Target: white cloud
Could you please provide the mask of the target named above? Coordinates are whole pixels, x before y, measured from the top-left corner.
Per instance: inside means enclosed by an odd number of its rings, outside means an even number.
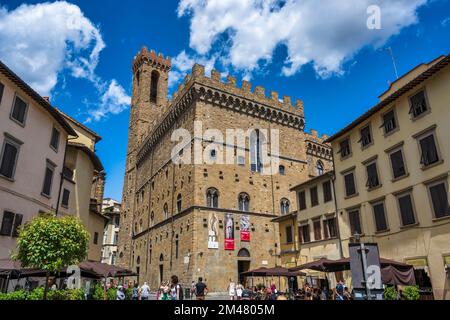
[[[0,58],[13,70],[42,95],[50,96],[59,79],[63,82],[67,72],[73,77],[86,79],[92,82],[100,95],[107,93],[111,87],[120,87],[115,81],[104,81],[94,72],[99,62],[101,52],[105,47],[100,30],[85,16],[78,6],[62,1],[51,3],[47,2],[34,5],[24,4],[11,11],[0,7]],[[97,107],[102,110],[102,100]],[[113,99],[113,101],[120,101],[120,99]]]
[[[190,45],[198,54],[205,55],[211,52],[221,35],[227,34],[231,43],[225,52],[226,56],[222,61],[227,61],[237,69],[246,72],[257,70],[262,62],[270,63],[275,48],[281,44],[287,47],[288,54],[282,74],[289,76],[299,71],[303,65],[311,63],[319,76],[324,77],[343,73],[343,63],[349,59],[364,46],[371,45],[378,47],[382,45],[391,37],[399,33],[402,28],[415,24],[418,20],[416,12],[419,7],[425,4],[428,0],[322,0],[319,5],[317,0],[288,0],[284,1],[274,0],[224,0],[181,0],[178,7],[178,16],[190,16]],[[367,25],[367,7],[375,4],[381,8],[382,30],[368,30]]]
[[[121,87],[114,78],[110,83],[106,92],[101,96],[99,107],[89,111],[89,116],[86,121],[86,123],[93,121],[98,121],[110,114],[118,114],[127,109],[131,102],[131,99],[122,87]]]
[[[189,73],[189,72],[194,64],[197,63],[205,66],[205,73],[209,75],[214,66],[218,56],[214,55],[208,58],[205,56],[197,55],[189,56],[183,49],[177,56],[172,59],[172,67],[169,79],[169,86],[171,87],[181,81],[185,74]]]
[[[441,25],[444,27],[448,26],[449,24],[450,26],[450,17],[449,17],[445,18],[445,19],[441,21]]]

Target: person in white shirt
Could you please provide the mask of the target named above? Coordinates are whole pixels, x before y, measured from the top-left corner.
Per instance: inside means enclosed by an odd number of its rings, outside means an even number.
[[[242,298],[242,296],[244,288],[239,282],[236,288],[236,290],[237,300],[241,300]]]
[[[144,284],[141,288],[140,297],[141,295],[141,300],[149,300],[150,291],[150,287],[148,286],[147,282],[144,282]]]
[[[230,300],[235,300],[236,292],[236,285],[230,278],[230,281],[228,287],[228,291],[230,298]]]

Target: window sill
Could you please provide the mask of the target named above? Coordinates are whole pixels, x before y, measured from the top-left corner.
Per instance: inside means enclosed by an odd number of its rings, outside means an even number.
[[[343,157],[342,155],[340,158],[340,160],[343,161],[348,159],[352,157],[352,153],[350,153],[350,154]]]
[[[411,228],[418,226],[419,226],[419,224],[417,221],[416,223],[408,225],[402,226],[400,226],[400,228],[401,230]]]
[[[396,128],[388,132],[384,132],[384,137],[386,138],[392,135],[400,130],[398,126]]]
[[[445,220],[450,219],[450,213],[449,215],[437,218],[435,217],[431,220],[434,222],[439,222]]]
[[[437,162],[427,166],[423,166],[422,164],[421,170],[423,170],[424,171],[440,165],[445,162],[443,161],[445,160],[441,160]]]
[[[381,235],[387,233],[391,232],[390,231],[390,229],[386,229],[386,230],[379,231],[375,231],[375,235]]]
[[[10,178],[3,175],[0,175],[0,178],[4,179],[10,182],[15,182],[15,179],[14,178]]]
[[[51,196],[46,194],[42,192],[41,191],[41,196],[42,196],[48,199],[51,199]]]
[[[413,116],[411,116],[411,121],[413,121],[413,122],[418,120],[422,118],[431,113],[431,109],[429,109],[419,115],[415,117]]]
[[[347,196],[344,198],[346,200],[354,198],[359,196],[359,193],[355,193],[355,194]]]
[[[361,151],[365,151],[365,150],[370,148],[370,147],[374,145],[374,142],[373,141],[368,144],[364,146],[362,144],[361,146]]]
[[[382,184],[380,184],[374,187],[368,188],[367,189],[368,192],[374,191],[378,189],[382,188]]]
[[[64,205],[61,205],[61,207],[65,209],[69,209],[69,207]]]
[[[14,122],[18,125],[24,128],[25,128],[25,120],[22,124],[20,121],[16,119],[11,116],[10,115],[10,120]]]
[[[410,176],[410,174],[408,173],[402,176],[396,177],[398,178],[394,178],[390,181],[393,183],[404,179]]]

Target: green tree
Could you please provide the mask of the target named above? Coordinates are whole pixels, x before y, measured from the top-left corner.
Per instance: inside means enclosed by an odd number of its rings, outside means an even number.
[[[63,268],[74,264],[78,264],[86,258],[87,254],[89,239],[89,234],[77,218],[70,216],[58,218],[50,214],[44,214],[36,217],[32,220],[24,225],[19,230],[19,236],[17,242],[17,254],[13,255],[12,258],[20,261],[23,267],[28,268],[37,268],[45,270],[47,273],[43,299],[46,300],[48,289],[48,280],[50,273],[54,273],[58,272]]]

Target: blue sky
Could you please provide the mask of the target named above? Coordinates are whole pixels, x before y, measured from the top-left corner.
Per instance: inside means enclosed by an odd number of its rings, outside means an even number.
[[[377,102],[377,98],[395,78],[394,68],[386,47],[392,47],[400,75],[422,62],[427,62],[442,54],[450,54],[450,0],[348,0],[344,2],[339,0],[314,1],[310,0],[263,1],[259,0],[212,0],[208,2],[193,0],[169,1],[90,1],[54,2],[0,0],[0,58],[34,87],[41,95],[50,95],[52,103],[70,115],[85,123],[104,138],[96,147],[107,171],[106,197],[121,198],[126,151],[131,85],[131,64],[133,56],[144,45],[173,58],[172,91],[195,60],[229,74],[250,80],[253,85],[261,85],[282,95],[304,100],[307,129],[315,128],[320,133],[333,134]],[[381,30],[367,30],[367,6],[377,3],[381,9]]]

